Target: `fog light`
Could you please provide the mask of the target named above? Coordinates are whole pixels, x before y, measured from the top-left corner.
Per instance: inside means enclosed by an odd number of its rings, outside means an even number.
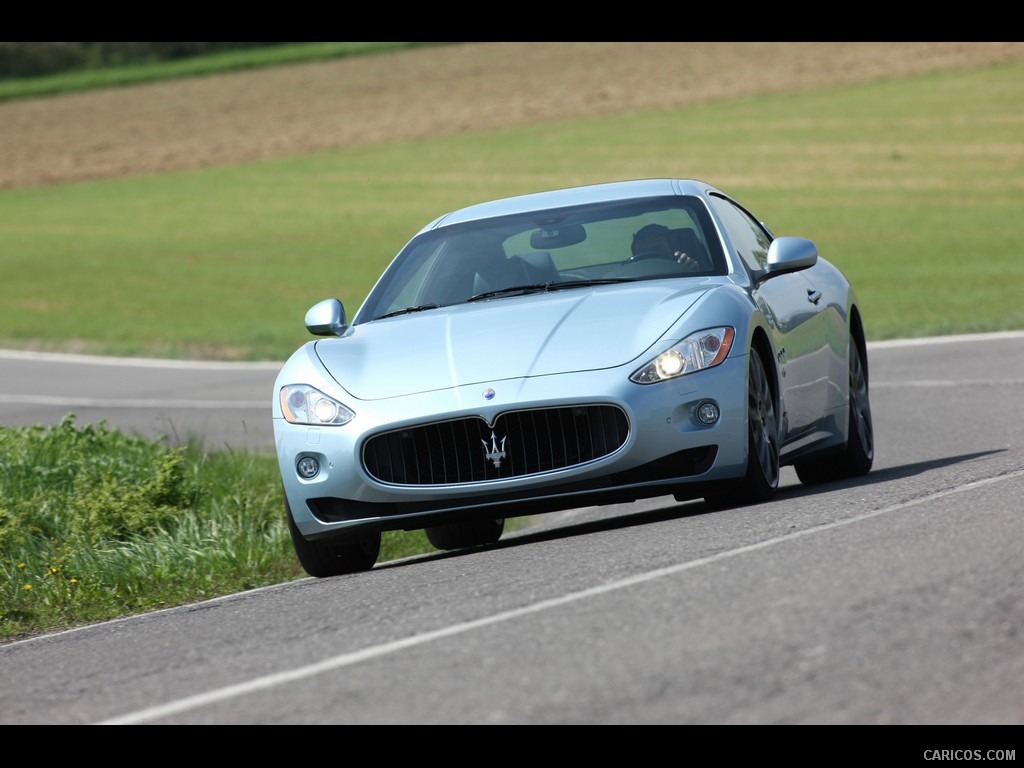
[[[319,463],[315,457],[305,456],[298,460],[296,467],[298,475],[305,479],[310,479],[314,477],[319,473],[320,469]]]
[[[704,401],[697,406],[696,413],[697,418],[701,423],[709,426],[717,423],[720,417],[720,411],[718,405],[711,401]]]

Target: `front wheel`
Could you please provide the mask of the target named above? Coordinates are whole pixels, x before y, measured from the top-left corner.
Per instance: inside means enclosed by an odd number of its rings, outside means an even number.
[[[327,577],[369,570],[373,567],[379,554],[381,543],[381,532],[343,534],[336,538],[311,541],[304,538],[296,526],[287,499],[285,503],[289,531],[297,557],[304,570],[312,577]]]
[[[855,339],[851,338],[849,344],[849,401],[848,434],[845,448],[841,454],[797,463],[795,469],[801,482],[810,485],[850,478],[867,474],[872,467],[874,451],[873,430],[869,393],[867,367]]]
[[[747,426],[748,456],[746,473],[733,488],[705,497],[706,503],[714,507],[723,508],[767,501],[773,497],[777,489],[780,475],[779,438],[774,395],[764,364],[759,353],[752,348],[749,354],[747,392]]]
[[[485,518],[477,520],[469,520],[425,528],[425,533],[430,543],[437,549],[448,550],[490,545],[496,543],[500,538],[504,529],[504,518],[492,519]]]

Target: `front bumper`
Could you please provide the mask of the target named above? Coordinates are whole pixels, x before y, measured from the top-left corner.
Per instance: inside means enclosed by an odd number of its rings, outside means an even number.
[[[297,529],[309,540],[361,529],[393,530],[416,529],[476,514],[506,518],[595,504],[614,503],[661,495],[700,496],[708,487],[742,476],[746,468],[746,356],[735,356],[716,367],[654,385],[639,385],[628,381],[629,370],[622,368],[491,382],[376,401],[356,401],[325,382],[305,381],[339,398],[357,414],[347,425],[336,427],[309,427],[274,418],[275,441],[284,490]],[[619,449],[594,460],[560,469],[508,478],[459,483],[417,485],[380,482],[365,470],[362,453],[367,440],[375,435],[427,423],[478,416],[491,425],[502,412],[602,403],[619,407],[627,417],[628,433]],[[718,404],[721,419],[710,427],[695,418],[698,405],[709,400]],[[305,478],[296,469],[302,459],[312,459],[320,466],[316,476]],[[284,369],[275,388],[290,382]]]

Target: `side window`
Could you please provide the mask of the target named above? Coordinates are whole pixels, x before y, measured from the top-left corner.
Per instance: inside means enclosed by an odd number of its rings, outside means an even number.
[[[743,209],[731,201],[713,194],[710,198],[714,208],[725,228],[730,241],[740,257],[751,271],[758,272],[767,269],[767,252],[772,239],[759,222]]]

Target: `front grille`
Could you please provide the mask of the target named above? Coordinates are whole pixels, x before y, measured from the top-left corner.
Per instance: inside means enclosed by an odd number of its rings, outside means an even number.
[[[707,493],[707,486],[686,481],[708,471],[714,463],[718,448],[715,444],[678,451],[649,463],[623,471],[582,480],[546,484],[540,488],[477,494],[471,497],[449,498],[439,497],[427,500],[376,502],[326,497],[308,499],[307,505],[315,517],[323,522],[331,523],[372,518],[401,518],[435,512],[445,513],[462,509],[473,510],[488,507],[490,516],[515,517],[594,505],[631,502],[641,498],[675,494],[678,501],[685,492],[687,498],[696,498]],[[400,520],[391,530],[407,529],[408,523]],[[669,485],[665,481],[679,480],[678,484]]]
[[[475,417],[417,426],[377,435],[366,442],[363,452],[364,467],[371,476],[385,483],[403,485],[451,485],[526,476],[580,465],[611,454],[624,444],[628,436],[628,423],[624,412],[618,407],[606,405],[588,405],[509,412],[498,417],[492,430],[483,419]]]

